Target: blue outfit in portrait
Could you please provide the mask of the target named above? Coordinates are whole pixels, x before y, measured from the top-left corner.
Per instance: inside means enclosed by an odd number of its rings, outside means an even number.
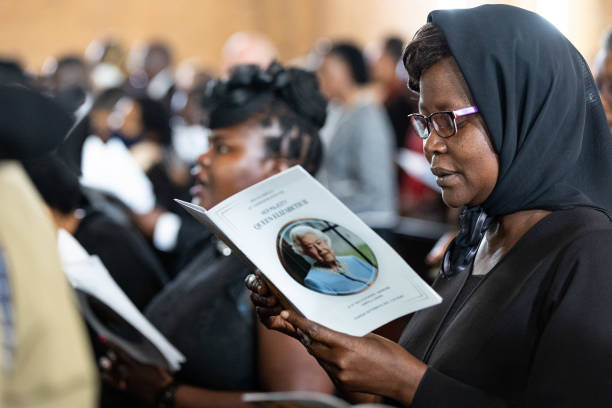
[[[376,276],[376,268],[356,257],[352,256],[340,256],[336,259],[344,268],[344,272],[339,272],[331,269],[313,265],[306,276],[304,282],[305,286],[311,289],[321,293],[338,295],[356,293],[365,289],[372,283]]]

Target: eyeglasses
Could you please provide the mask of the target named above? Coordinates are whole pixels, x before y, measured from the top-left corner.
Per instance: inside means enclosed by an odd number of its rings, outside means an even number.
[[[437,134],[441,137],[446,138],[453,136],[457,130],[456,118],[476,113],[478,112],[478,108],[475,106],[468,107],[452,111],[443,111],[431,113],[428,117],[417,113],[408,115],[413,127],[420,138],[425,140],[430,137],[432,124]]]

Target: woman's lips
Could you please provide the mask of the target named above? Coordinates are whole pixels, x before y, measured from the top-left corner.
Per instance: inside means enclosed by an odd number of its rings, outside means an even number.
[[[191,196],[198,196],[205,190],[206,186],[200,183],[197,183],[191,187],[189,191]]]
[[[432,173],[436,176],[436,183],[442,188],[451,186],[457,180],[458,176],[456,172],[442,168],[437,167],[431,169]]]

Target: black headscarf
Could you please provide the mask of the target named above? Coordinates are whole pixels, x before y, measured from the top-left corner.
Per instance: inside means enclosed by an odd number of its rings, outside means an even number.
[[[530,209],[558,210],[581,206],[593,206],[607,211],[612,208],[612,189],[609,185],[612,174],[612,138],[592,75],[582,56],[556,28],[537,14],[515,7],[503,5],[486,5],[471,9],[435,11],[429,14],[428,20],[442,31],[466,81],[477,106],[488,128],[491,139],[500,161],[499,177],[492,193],[481,206],[463,210],[460,231],[445,257],[442,270],[443,275],[450,276],[469,267],[484,233],[494,217]]]

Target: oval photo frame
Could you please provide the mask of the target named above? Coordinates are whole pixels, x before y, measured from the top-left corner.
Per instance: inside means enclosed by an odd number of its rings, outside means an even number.
[[[365,241],[348,229],[335,223],[320,218],[302,218],[292,220],[283,226],[278,233],[276,246],[279,258],[286,272],[297,282],[308,289],[327,295],[353,295],[367,290],[376,280],[378,276],[378,264],[375,254]]]

